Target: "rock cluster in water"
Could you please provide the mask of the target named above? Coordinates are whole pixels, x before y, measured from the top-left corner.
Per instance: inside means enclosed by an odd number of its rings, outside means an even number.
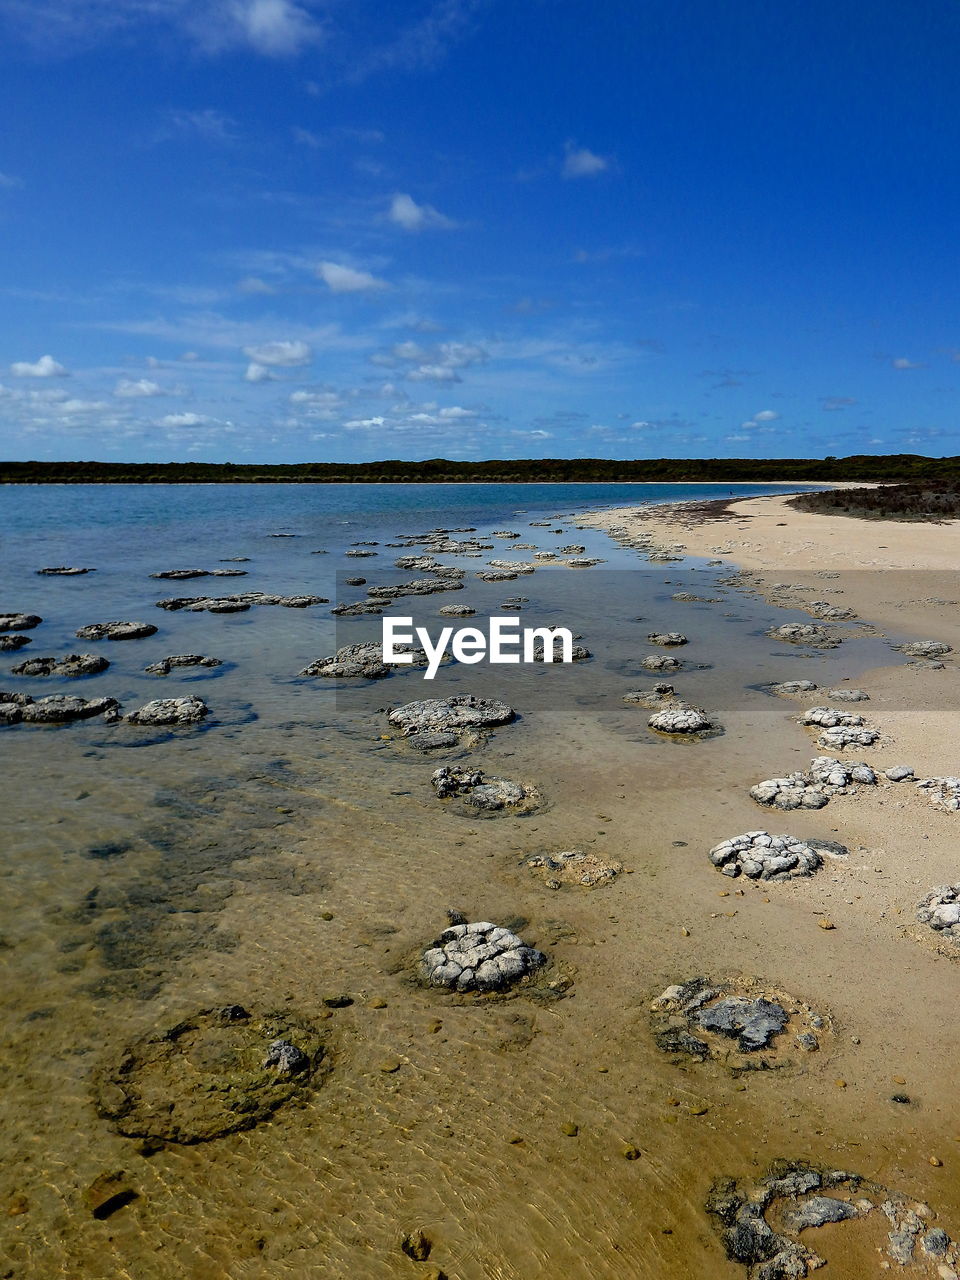
[[[408,596],[418,596],[463,589],[464,583],[456,576],[435,576],[430,578],[416,579],[402,584],[373,586],[368,588],[368,596],[377,600],[393,599]]]
[[[104,697],[89,699],[68,695],[53,695],[35,700],[27,694],[0,692],[0,725],[12,725],[20,723],[57,724],[103,715],[108,722],[115,722],[118,718],[119,704],[116,699]]]
[[[674,686],[667,683],[658,683],[650,690],[632,691],[623,696],[623,700],[629,703],[654,708],[673,701],[675,694]]]
[[[299,595],[285,596],[259,592],[246,592],[223,597],[180,597],[170,598],[156,602],[156,607],[169,611],[204,611],[212,613],[230,613],[247,611],[253,606],[279,606],[289,608],[305,608],[330,602],[327,598],[315,595]]]
[[[150,624],[126,621],[116,621],[112,622],[89,624],[78,629],[75,633],[76,638],[95,641],[105,639],[113,641],[130,640],[147,637],[156,633],[159,628]]]
[[[459,735],[463,730],[488,728],[508,723],[515,719],[516,712],[507,704],[501,701],[468,694],[451,696],[446,698],[418,700],[398,707],[389,712],[388,719],[391,724],[402,729],[405,736],[411,737],[425,733],[448,733]]]
[[[786,776],[764,780],[750,789],[750,795],[758,803],[764,806],[788,810],[800,808],[817,809],[824,807],[833,795],[846,792],[856,785],[876,785],[877,777],[873,769],[864,762],[843,761],[827,756],[820,756],[811,761],[809,773],[796,772]]]
[[[12,668],[12,674],[20,676],[32,676],[37,677],[58,676],[75,678],[97,674],[107,669],[110,665],[108,660],[98,655],[86,654],[71,654],[61,658],[54,657],[32,658]]]
[[[153,675],[164,676],[168,675],[172,669],[177,668],[197,666],[212,668],[222,665],[222,660],[217,658],[192,654],[181,654],[179,655],[169,655],[145,668],[145,672]]]
[[[702,734],[717,728],[704,709],[679,700],[670,703],[661,710],[653,714],[648,721],[648,728],[664,734],[693,735]]]
[[[0,652],[9,652],[16,651],[32,642],[32,638],[27,636],[15,634],[0,634]]]
[[[176,569],[157,572],[149,576],[154,579],[185,580],[208,576],[227,577],[246,576],[248,571],[237,569],[217,569],[211,570],[194,568],[192,569]]]
[[[536,788],[495,776],[488,776],[481,770],[472,770],[443,766],[435,771],[430,780],[439,799],[458,797],[465,804],[479,810],[494,812],[510,809],[516,812],[529,812],[536,808],[541,797]]]
[[[0,614],[0,632],[20,631],[34,628],[42,623],[42,618],[36,615],[20,613]]]
[[[406,645],[398,646],[398,650],[410,655],[411,661],[406,664],[395,662],[388,663],[384,662],[382,645],[378,642],[367,642],[341,647],[336,653],[313,662],[300,672],[301,676],[332,678],[356,678],[377,679],[386,677],[395,669],[408,665],[420,667],[428,665],[428,656],[422,648],[413,648]]]
[[[800,718],[799,723],[807,726],[820,727],[822,731],[818,738],[818,745],[828,749],[842,749],[849,746],[870,746],[880,737],[879,731],[866,725],[862,716],[835,707],[819,706],[807,710]]]
[[[902,1268],[918,1263],[924,1275],[955,1276],[960,1250],[943,1229],[929,1226],[930,1208],[845,1170],[820,1170],[803,1162],[776,1161],[767,1176],[755,1183],[723,1178],[716,1180],[705,1202],[706,1211],[714,1219],[729,1258],[745,1267],[750,1280],[799,1280],[826,1264],[799,1234],[832,1223],[856,1222],[871,1214],[882,1214],[890,1225],[885,1247],[886,1257]]]
[[[476,612],[474,607],[464,604],[449,604],[440,607],[439,614],[442,616],[463,617],[474,616]]]
[[[95,569],[84,567],[60,566],[38,568],[35,573],[44,576],[75,576],[84,575],[96,571]]]
[[[419,970],[422,981],[428,985],[461,992],[477,991],[486,992],[500,991],[512,986],[544,965],[547,959],[542,953],[526,945],[521,938],[507,929],[488,922],[454,924],[441,934],[432,947],[424,951],[420,961]]]
[[[648,642],[661,647],[682,646],[688,643],[687,637],[678,632],[667,632],[665,633],[650,633],[646,636]]]
[[[710,860],[723,874],[735,878],[742,874],[752,879],[780,881],[813,874],[822,864],[822,857],[812,841],[805,842],[788,835],[774,836],[765,831],[753,831],[724,840],[709,851]]]
[[[152,700],[127,715],[126,719],[133,724],[149,726],[172,726],[197,724],[209,714],[209,708],[205,702],[194,695],[175,698]]]
[[[838,647],[842,640],[826,628],[814,624],[788,623],[770,628],[766,633],[772,639],[800,645],[826,649]]]
[[[622,862],[607,860],[597,853],[572,850],[534,855],[526,859],[526,866],[532,870],[540,873],[546,887],[557,890],[566,885],[574,885],[591,888],[612,882],[623,870]]]
[[[798,1049],[806,1053],[819,1051],[824,1034],[829,1030],[829,1020],[792,996],[751,979],[713,981],[703,976],[667,988],[651,1005],[653,1035],[658,1047],[667,1053],[684,1055],[702,1061],[709,1059],[721,1061],[735,1069],[785,1067],[792,1064],[792,1052]]]
[[[571,649],[571,661],[578,662],[590,659],[593,655],[587,648],[579,644],[572,644]],[[532,657],[535,662],[542,663],[546,662],[546,652],[544,644],[538,641],[534,646]],[[550,651],[557,656],[552,661],[557,662],[561,661],[563,650],[561,644],[553,644]],[[512,607],[520,607],[516,605]]]
[[[672,672],[682,669],[683,665],[682,661],[670,655],[648,655],[640,660],[640,666],[645,670],[656,672],[668,671]]]
[[[206,1141],[255,1126],[315,1081],[324,1060],[324,1045],[318,1033],[307,1024],[281,1013],[256,1017],[237,1005],[218,1010],[205,1010],[171,1027],[147,1035],[127,1046],[99,1076],[96,1087],[97,1110],[120,1134],[188,1144]]]

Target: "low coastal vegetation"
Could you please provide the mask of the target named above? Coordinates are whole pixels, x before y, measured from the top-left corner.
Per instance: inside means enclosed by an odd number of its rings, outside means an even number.
[[[889,485],[877,488],[830,490],[800,495],[792,500],[793,505],[805,512],[845,515],[860,518],[882,519],[902,521],[938,521],[960,518],[960,478],[934,481]]]
[[[0,483],[322,483],[379,482],[383,483],[468,482],[508,483],[609,482],[731,482],[937,481],[931,488],[957,489],[960,484],[960,457],[934,458],[910,454],[786,459],[630,459],[562,458],[467,461],[436,459],[416,461],[390,460],[363,463],[313,462],[277,465],[196,462],[148,463],[82,461],[0,461]]]

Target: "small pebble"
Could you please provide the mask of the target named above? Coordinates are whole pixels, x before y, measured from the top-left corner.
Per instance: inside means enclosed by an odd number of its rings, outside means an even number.
[[[373,997],[368,1003],[368,1007],[374,1009],[382,1009],[387,1007],[387,1003],[382,997]]]
[[[843,1079],[838,1079],[834,1081],[836,1086],[837,1087],[842,1089],[847,1087],[847,1082]]]
[[[624,1158],[629,1161],[637,1160],[641,1154],[639,1148],[632,1146],[625,1146],[622,1152]]]
[[[825,930],[832,930],[836,927],[829,917],[823,917],[818,920],[818,927]]]
[[[935,1156],[929,1156],[929,1164],[935,1167],[942,1167],[943,1161],[939,1157]]]
[[[575,1123],[571,1121],[566,1121],[561,1127],[561,1131],[565,1136],[576,1137],[579,1133],[579,1126]]]
[[[399,1070],[402,1064],[399,1059],[390,1057],[382,1060],[378,1065],[381,1072],[386,1073],[393,1073]]]

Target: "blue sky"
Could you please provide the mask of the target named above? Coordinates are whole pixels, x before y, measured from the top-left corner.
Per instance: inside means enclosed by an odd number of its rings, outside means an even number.
[[[960,387],[960,7],[955,0],[806,0],[802,5],[706,0],[223,0],[0,0],[0,457],[273,461],[560,456],[809,456],[863,452],[960,453],[955,425]]]

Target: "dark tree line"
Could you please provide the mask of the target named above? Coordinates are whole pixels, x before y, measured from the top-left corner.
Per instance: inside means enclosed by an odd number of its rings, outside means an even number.
[[[421,461],[390,460],[368,463],[247,464],[186,462],[161,463],[12,461],[0,463],[0,483],[340,483],[487,482],[491,483],[747,481],[960,481],[960,457],[933,458],[905,453],[901,455],[855,455],[843,458],[803,459],[562,459],[490,460],[471,462],[432,459]]]

